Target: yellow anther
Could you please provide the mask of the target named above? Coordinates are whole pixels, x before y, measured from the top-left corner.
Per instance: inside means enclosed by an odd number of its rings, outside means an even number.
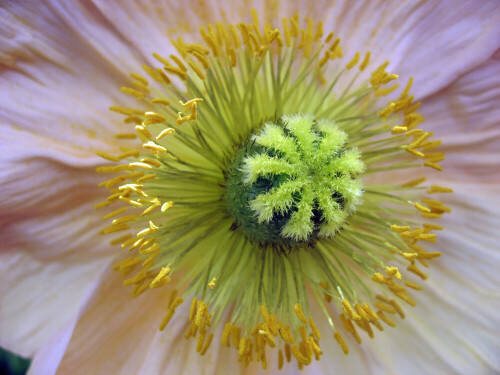
[[[335,52],[337,48],[338,47],[340,42],[340,38],[337,38],[331,45],[328,49],[330,52]]]
[[[184,72],[188,71],[187,70],[186,66],[184,64],[181,59],[176,56],[172,54],[171,56],[170,54],[170,58],[178,65],[179,69],[183,71]]]
[[[122,213],[128,209],[127,207],[123,207],[121,208],[116,210],[103,216],[102,219],[105,220],[109,219],[118,215]]]
[[[387,107],[379,113],[379,116],[385,119],[395,111],[396,105],[394,102],[390,102]]]
[[[187,79],[187,76],[180,68],[172,66],[164,66],[163,69],[167,72],[175,75],[179,77],[180,79],[185,80]]]
[[[257,51],[260,49],[260,45],[259,41],[257,37],[253,32],[250,32],[248,33],[249,37],[249,41],[248,45],[251,49],[251,51]]]
[[[320,40],[324,33],[323,22],[321,21],[319,21],[316,26],[316,32],[313,40],[316,42]]]
[[[143,144],[143,148],[148,149],[154,152],[154,153],[161,152],[159,153],[164,153],[167,151],[166,148],[157,144],[152,141],[148,141],[147,143]],[[152,165],[159,167],[162,164],[157,161],[156,162],[156,163]]]
[[[149,84],[148,80],[141,75],[139,74],[134,73],[130,73],[130,76],[135,79],[141,82],[142,84],[147,85]]]
[[[429,162],[425,162],[424,165],[425,166],[432,168],[439,171],[442,171],[443,169],[440,165],[433,162],[427,161]]]
[[[190,44],[186,45],[186,52],[190,53],[194,53],[195,52],[203,55],[207,55],[209,54],[209,50],[203,46],[199,44]]]
[[[122,224],[113,224],[100,231],[99,234],[107,234],[116,232],[128,229],[131,227],[129,225],[125,223],[120,223]]]
[[[169,78],[162,69],[158,67],[156,70],[157,73],[161,80],[161,82],[167,85],[169,85],[171,84],[171,80]]]
[[[239,39],[238,33],[236,27],[232,24],[230,24],[229,27],[229,32],[234,48],[239,49],[241,44],[240,37]]]
[[[213,338],[213,334],[210,334],[206,340],[202,348],[201,347],[200,355],[204,355],[208,349],[211,343]]]
[[[443,230],[443,226],[437,225],[435,224],[423,223],[424,228],[430,229],[433,230]]]
[[[404,110],[404,114],[407,115],[411,114],[417,110],[421,106],[421,102],[418,102],[408,107]]]
[[[152,135],[144,126],[138,125],[136,126],[135,127],[136,132],[137,131],[140,136],[142,136],[141,138],[145,139],[149,139],[153,136]]]
[[[405,226],[391,225],[391,230],[396,231],[394,232],[402,233],[410,230],[410,228],[409,226]]]
[[[422,148],[424,148],[424,150],[428,151],[433,149],[436,148],[442,144],[442,141],[440,140],[434,140],[436,141],[431,141],[425,142],[419,146]]]
[[[147,228],[141,231],[137,234],[137,237],[140,238],[148,234],[150,234],[158,231],[160,229],[151,221],[149,221],[149,228]]]
[[[345,67],[349,70],[351,69],[358,63],[360,56],[359,52],[356,52],[356,53],[352,60],[347,63]]]
[[[380,301],[376,301],[375,304],[376,307],[382,311],[392,314],[396,314],[397,312],[394,307],[388,305]]]
[[[300,28],[299,27],[298,22],[296,18],[289,18],[289,20],[291,27],[291,33],[293,37],[298,37],[299,35]]]
[[[359,67],[360,72],[361,71],[364,71],[368,64],[369,64],[371,52],[369,50],[365,55],[365,56]]]
[[[142,261],[142,258],[140,257],[130,257],[123,260],[116,264],[115,265],[113,268],[115,270],[122,270],[128,268],[132,268],[134,267]]]
[[[280,31],[277,29],[270,31],[267,35],[266,40],[267,38],[267,44],[270,44],[280,36]]]
[[[270,320],[268,312],[265,306],[261,305],[259,308],[259,311],[264,321],[264,322],[268,323]]]
[[[198,77],[202,80],[203,80],[207,77],[205,75],[199,66],[198,66],[193,62],[192,61],[188,61],[188,64]]]
[[[418,254],[417,253],[413,253],[403,252],[402,254],[405,259],[410,260],[415,260],[413,259],[417,258]]]
[[[146,215],[150,213],[152,211],[157,207],[160,206],[160,202],[159,201],[154,203],[149,207],[147,208],[140,214],[141,217]]]
[[[391,129],[391,133],[394,134],[401,134],[406,132],[407,131],[407,127],[403,126],[395,126]]]
[[[380,273],[375,273],[372,277],[372,281],[373,281],[380,284],[387,284],[388,281],[385,276],[384,276]]]
[[[139,155],[139,151],[137,150],[131,150],[129,151],[123,152],[123,153],[117,156],[120,160],[125,159],[131,157],[138,157]]]
[[[162,115],[154,112],[146,112],[145,115],[146,119],[142,122],[142,125],[145,126],[153,124],[162,123],[168,120]]]
[[[307,319],[302,310],[302,307],[300,303],[298,303],[293,306],[293,309],[297,316],[300,321],[305,324],[309,324],[308,323]]]
[[[133,237],[123,242],[121,245],[122,248],[125,248],[133,244],[137,241],[136,237]]]
[[[136,180],[138,181],[136,182],[140,183],[156,178],[156,174],[146,174],[148,175],[144,175]]]
[[[423,158],[425,156],[424,153],[421,152],[410,147],[410,145],[406,145],[401,147],[406,150],[408,152],[418,157]]]
[[[229,341],[231,330],[231,325],[230,323],[226,323],[226,324],[221,337],[221,345],[224,346],[229,347],[230,345],[230,341]]]
[[[307,365],[309,362],[306,357],[302,354],[298,346],[297,345],[293,345],[291,348],[292,353],[298,362],[304,365]]]
[[[433,213],[422,213],[421,216],[422,217],[430,219],[437,219],[441,218],[442,215],[441,214]]]
[[[436,152],[432,153],[427,153],[425,156],[426,159],[430,159],[428,160],[435,163],[437,162],[445,160],[446,158],[444,154],[440,152]]]
[[[399,84],[396,84],[392,86],[387,88],[381,88],[375,91],[375,95],[378,96],[384,96],[389,94],[396,90],[398,87],[399,89]]]
[[[205,69],[208,69],[210,65],[208,60],[205,56],[205,55],[200,53],[196,51],[193,51],[192,54],[202,65]]]
[[[137,135],[134,133],[119,133],[115,135],[116,140],[117,139],[133,139],[137,138]]]
[[[112,222],[114,225],[127,222],[134,221],[137,217],[137,215],[131,214],[133,215],[129,215],[113,220]]]
[[[125,241],[134,237],[130,234],[125,234],[127,235],[124,235],[111,241],[110,240],[110,245],[116,245],[120,244]]]
[[[197,307],[197,299],[194,297],[191,302],[190,310],[189,315],[189,320],[192,321],[193,321],[196,315]]]
[[[167,266],[168,267],[162,267],[160,271],[155,278],[149,285],[150,288],[158,288],[165,285],[170,282],[169,274],[170,274],[171,269]]]
[[[382,321],[392,328],[396,327],[396,323],[389,319],[380,309],[377,313]]]
[[[362,306],[363,309],[370,317],[371,318],[370,321],[377,320],[379,319],[378,315],[372,310],[368,304],[364,303]]]
[[[422,290],[423,288],[423,287],[417,284],[413,283],[409,281],[406,281],[404,282],[407,287],[417,290]]]
[[[424,206],[417,202],[414,205],[415,208],[424,213],[429,213],[431,212],[430,209]]]
[[[167,129],[162,130],[158,136],[157,135],[156,140],[160,140],[162,138],[167,135],[173,134],[175,133],[175,129],[171,128],[167,128]]]
[[[320,340],[321,338],[321,334],[314,321],[312,317],[309,318],[309,323],[313,334],[316,339]]]
[[[122,86],[121,89],[122,92],[128,95],[131,95],[139,99],[143,99],[144,95],[144,93],[142,92],[129,87]]]
[[[152,169],[152,166],[146,163],[142,162],[133,162],[128,164],[131,166],[137,167],[139,168],[148,169],[148,170]]]
[[[346,356],[349,352],[349,349],[343,338],[341,334],[338,331],[334,333],[334,338],[337,342],[341,348],[345,355],[346,353]]]
[[[289,47],[291,46],[291,33],[288,24],[288,20],[287,18],[283,18],[282,20],[283,26],[283,33],[285,38],[285,42],[288,48]]]
[[[211,289],[213,289],[215,287],[216,281],[217,280],[216,277],[212,277],[214,278],[208,283],[208,287]]]
[[[345,299],[343,299],[342,302],[343,308],[346,313],[351,319],[356,320],[361,320],[361,316],[358,315],[354,310],[349,302]]]
[[[433,242],[436,240],[437,235],[435,234],[430,234],[422,233],[424,234],[420,234],[415,238],[418,240],[428,241]]]
[[[231,329],[231,340],[235,348],[239,348],[240,338],[241,333],[241,329],[240,328],[236,326],[232,326]]]
[[[437,185],[432,185],[430,189],[427,192],[431,194],[434,193],[452,193],[453,191],[453,189]]]
[[[138,109],[122,107],[114,106],[112,106],[108,109],[114,112],[119,113],[125,115],[143,115],[144,113],[144,111]]]
[[[139,251],[140,254],[143,255],[148,255],[153,253],[159,249],[160,247],[161,246],[157,243],[155,243],[149,247],[145,248],[142,248],[142,245],[141,248]]]
[[[151,66],[143,65],[142,66],[143,70],[155,81],[157,82],[161,82],[161,77],[160,77],[155,69],[150,67]]]
[[[281,370],[284,364],[284,357],[282,349],[279,349],[278,354],[278,369]]]
[[[208,308],[206,304],[201,300],[200,299],[197,303],[197,309],[196,313],[195,320],[194,320],[197,326],[201,326],[203,321],[206,319],[207,311]]]
[[[158,53],[154,52],[152,55],[161,63],[164,65],[169,65],[169,62],[164,58],[160,55]]]
[[[173,207],[174,203],[173,201],[169,201],[164,203],[163,204],[161,208],[161,212],[165,212],[168,209],[172,207]]]
[[[102,158],[113,162],[118,162],[120,159],[117,157],[104,152],[99,152],[99,150],[96,154]]]
[[[419,254],[419,257],[427,259],[431,259],[436,258],[441,256],[443,254],[440,252],[424,252],[426,253]]]
[[[426,181],[426,177],[421,177],[407,182],[401,185],[403,187],[413,187],[418,185]]]
[[[426,280],[427,279],[427,275],[420,270],[415,264],[411,264],[406,268],[411,272],[412,272],[424,280]]]
[[[155,259],[160,253],[158,250],[157,252],[150,254],[143,263],[143,267],[149,267],[154,265],[154,261]]]
[[[418,236],[420,234],[424,232],[424,229],[420,228],[417,228],[412,231],[408,231],[404,232],[401,233],[401,237],[406,238],[414,238]]]
[[[335,32],[330,32],[325,39],[325,42],[323,43],[327,44],[333,39],[334,33]]]
[[[388,266],[390,267],[386,267],[385,271],[389,276],[394,277],[399,280],[401,280],[402,276],[400,272],[399,271],[398,267]]]

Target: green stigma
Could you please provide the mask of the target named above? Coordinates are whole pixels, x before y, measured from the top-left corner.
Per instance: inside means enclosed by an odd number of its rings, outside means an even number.
[[[346,147],[347,134],[338,128],[332,120],[317,120],[311,115],[284,115],[274,123],[270,122],[265,123],[260,132],[249,139],[237,152],[228,174],[225,197],[225,203],[231,216],[235,219],[233,226],[244,233],[249,239],[258,242],[264,246],[268,244],[286,246],[303,243],[312,243],[321,237],[333,237],[360,202],[363,190],[361,181],[358,177],[365,169],[358,150]]]

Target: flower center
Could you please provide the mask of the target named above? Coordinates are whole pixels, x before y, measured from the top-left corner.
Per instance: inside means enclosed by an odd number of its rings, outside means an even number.
[[[383,323],[394,328],[397,317],[405,317],[400,302],[414,307],[413,291],[422,289],[417,280],[428,278],[421,268],[442,253],[425,250],[425,244],[435,242],[440,226],[430,222],[451,210],[432,194],[452,192],[444,187],[421,188],[427,177],[406,181],[408,174],[399,173],[411,168],[425,174],[424,166],[440,171],[444,155],[434,150],[441,143],[430,139],[433,134],[419,128],[425,117],[416,112],[420,105],[410,93],[412,78],[397,96],[397,75],[387,73],[388,62],[372,69],[369,51],[346,60],[338,38],[332,33],[323,38],[323,24],[310,21],[302,28],[298,16],[284,20],[281,31],[267,24],[261,28],[256,11],[252,11],[253,24],[217,25],[199,29],[206,45],[186,43],[182,38],[172,42],[180,53],[166,58],[154,53],[162,67],[143,66],[146,76],[132,72],[131,87],[122,87],[122,92],[137,98],[138,108],[112,106],[111,110],[125,116],[124,123],[133,130],[115,135],[122,143],[117,155],[98,153],[114,165],[100,166],[96,172],[118,174],[99,184],[109,189],[109,197],[95,208],[114,207],[102,217],[112,223],[99,233],[119,235],[110,242],[130,251],[114,267],[126,277],[123,284],[133,286],[133,296],[165,286],[173,287],[161,331],[175,315],[177,307],[187,299],[191,301],[186,338],[197,337],[197,351],[204,355],[212,341],[211,328],[221,324],[225,327],[219,341],[223,346],[234,346],[242,363],[259,360],[265,368],[267,349],[278,347],[278,368],[293,357],[300,368],[321,357],[319,338],[334,339],[347,355],[346,334],[361,343],[360,330],[373,337],[373,327],[383,331]],[[389,94],[394,97],[388,104],[381,99]],[[269,247],[286,251],[268,251]]]
[[[321,237],[333,237],[359,202],[362,192],[361,181],[356,178],[364,169],[364,165],[356,148],[346,148],[347,134],[335,126],[334,121],[324,120],[316,121],[312,115],[283,116],[275,123],[269,122],[238,151],[228,173],[225,202],[230,213],[235,219],[233,227],[238,228],[249,238],[264,245],[270,244],[285,247],[304,242],[312,243]]]

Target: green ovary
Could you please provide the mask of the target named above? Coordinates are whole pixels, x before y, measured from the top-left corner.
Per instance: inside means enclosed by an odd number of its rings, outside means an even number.
[[[356,148],[346,148],[347,134],[337,128],[333,121],[317,119],[310,115],[284,115],[274,123],[270,122],[265,123],[259,133],[253,136],[238,150],[230,167],[226,184],[225,203],[230,214],[235,220],[233,227],[242,231],[248,238],[265,246],[269,244],[285,246],[302,243],[311,243],[322,237],[333,237],[360,202],[363,190],[361,182],[357,177],[364,171],[365,167]]]

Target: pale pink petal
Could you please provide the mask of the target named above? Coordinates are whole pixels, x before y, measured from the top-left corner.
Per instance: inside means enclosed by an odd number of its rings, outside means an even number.
[[[498,156],[500,148],[500,61],[498,52],[495,57],[490,58],[478,67],[459,78],[448,87],[437,94],[424,101],[422,108],[422,112],[428,120],[427,127],[435,133],[437,139],[443,139],[443,146],[438,150],[446,153],[447,159],[443,164],[445,178],[456,181],[480,181],[485,183],[500,182],[500,160]]]
[[[414,91],[417,98],[422,98],[439,90],[492,55],[500,45],[500,6],[494,2],[482,1],[441,2],[431,1],[418,2],[356,1],[323,2],[277,1],[273,2],[253,1],[243,3],[222,1],[185,3],[169,0],[159,3],[128,0],[117,3],[93,0],[104,15],[136,49],[142,50],[144,56],[150,56],[154,52],[163,52],[168,44],[168,36],[182,36],[191,41],[202,40],[198,35],[199,26],[218,21],[237,23],[251,21],[249,9],[255,7],[264,20],[281,27],[281,18],[299,12],[302,18],[309,16],[314,20],[324,22],[326,30],[334,30],[342,38],[345,53],[352,57],[356,51],[365,52],[371,50],[374,61],[373,66],[388,59],[391,63],[390,68],[404,80],[413,75],[416,83]]]
[[[163,332],[158,331],[158,327],[166,313],[170,292],[169,287],[149,291],[135,299],[131,297],[130,289],[122,285],[123,277],[115,271],[108,269],[103,272],[96,284],[92,295],[81,309],[75,326],[65,327],[73,333],[66,348],[64,341],[67,335],[61,332],[58,340],[53,341],[48,348],[44,348],[35,359],[31,370],[32,374],[46,374],[43,364],[47,355],[52,355],[60,349],[65,350],[61,363],[53,367],[58,369],[57,374],[137,374],[141,373],[154,374],[177,373],[182,369],[187,373],[209,374],[213,372],[219,361],[217,357],[220,345],[213,345],[201,360],[196,352],[196,340],[186,341],[183,337],[187,328],[190,302],[186,302],[179,307],[175,316]],[[221,327],[217,327],[217,334],[220,335]]]
[[[496,209],[500,203],[500,197],[494,188],[485,188],[480,185],[463,185],[445,200],[454,210],[443,222],[445,229],[435,247],[428,246],[429,251],[438,250],[443,251],[443,256],[433,261],[430,269],[424,271],[430,275],[426,282],[415,280],[424,287],[424,291],[412,293],[417,301],[417,307],[405,309],[407,317],[404,321],[400,321],[396,329],[387,328],[388,332],[380,334],[366,349],[374,352],[384,363],[384,368],[393,369],[395,373],[416,374],[423,373],[492,374],[500,372],[500,360],[498,356],[500,349],[500,319],[498,313],[500,306],[500,294],[498,290],[500,279],[497,268],[500,257],[498,249],[500,216]],[[385,373],[381,370],[373,373]]]
[[[121,123],[121,116],[111,113],[108,108],[112,105],[128,106],[133,102],[120,92],[120,86],[130,84],[131,80],[128,73],[140,67],[139,61],[124,41],[107,28],[108,24],[99,18],[99,12],[91,9],[80,14],[82,19],[101,32],[100,45],[91,45],[74,28],[83,26],[61,18],[53,9],[42,2],[35,3],[19,1],[4,3],[0,9],[0,63],[2,67],[0,74],[0,124],[4,127],[14,127],[14,131],[32,132],[41,138],[51,139],[63,144],[56,149],[75,148],[80,155],[84,152],[94,155],[96,150],[110,150],[115,142],[113,134],[131,127]],[[18,142],[25,137],[20,132]]]
[[[2,218],[0,237],[2,241],[2,250],[0,254],[0,322],[0,345],[25,356],[31,356],[64,324],[76,314],[80,301],[86,290],[109,257],[110,246],[96,233],[105,225],[91,207],[96,202],[87,200],[78,205],[73,204],[71,209],[56,209],[51,212],[35,212],[30,216],[25,212],[21,213],[22,219],[11,216]]]

